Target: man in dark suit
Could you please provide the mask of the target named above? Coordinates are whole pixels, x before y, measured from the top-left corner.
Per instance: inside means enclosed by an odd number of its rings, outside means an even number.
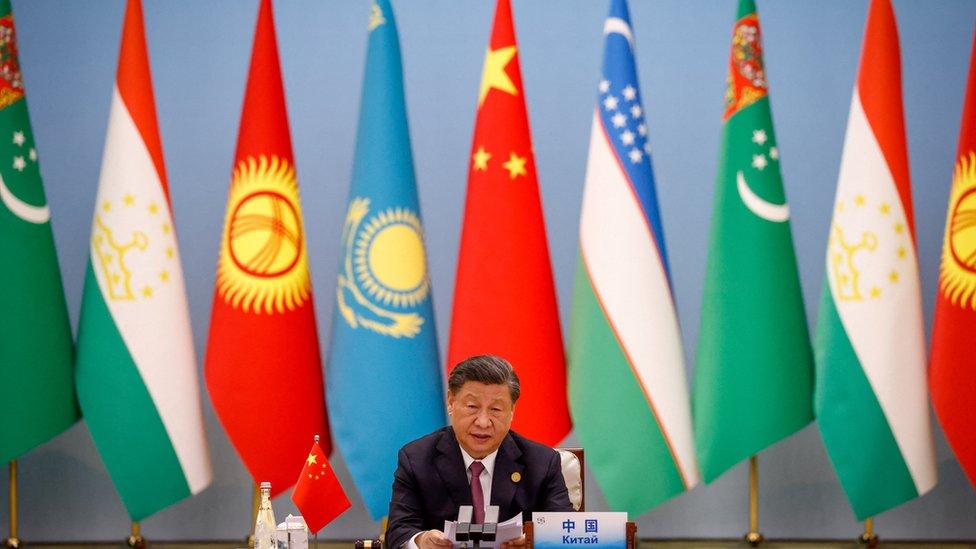
[[[431,549],[450,548],[452,544],[441,530],[445,520],[456,520],[459,505],[474,505],[474,522],[482,522],[486,505],[499,505],[499,520],[504,521],[519,513],[537,511],[572,511],[561,469],[559,456],[553,449],[527,439],[510,430],[515,405],[520,393],[518,378],[508,361],[488,355],[469,358],[456,365],[449,376],[447,402],[451,425],[410,443],[400,450],[395,474],[385,545],[394,549]],[[524,537],[507,544],[513,548],[524,544]]]

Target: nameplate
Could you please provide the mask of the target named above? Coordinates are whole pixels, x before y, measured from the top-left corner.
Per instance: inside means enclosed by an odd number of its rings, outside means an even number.
[[[575,547],[626,549],[626,530],[627,514],[623,512],[535,512],[531,515],[534,526],[533,546],[541,549]]]

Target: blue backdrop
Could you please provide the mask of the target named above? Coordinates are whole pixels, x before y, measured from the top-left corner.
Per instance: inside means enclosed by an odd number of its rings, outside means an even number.
[[[198,355],[203,356],[221,228],[256,11],[255,0],[143,0],[160,125],[185,269]],[[735,1],[636,0],[631,4],[638,66],[653,150],[660,205],[689,365],[693,362]],[[72,319],[76,324],[124,6],[123,0],[13,0],[22,67]],[[807,308],[812,327],[822,282],[826,238],[867,5],[867,1],[758,2],[775,125]],[[274,11],[307,232],[321,343],[327,349],[342,228],[351,173],[365,55],[369,1],[279,0]],[[493,4],[487,0],[403,0],[394,3],[400,32],[408,113],[442,352],[446,343],[471,135]],[[514,0],[514,13],[539,176],[563,321],[568,316],[586,152],[602,52],[602,29],[608,2],[597,0]],[[905,105],[926,317],[929,324],[949,185],[951,179],[976,3],[965,0],[895,1],[902,47]],[[21,459],[21,537],[28,540],[117,540],[128,534],[127,516],[82,424]],[[761,455],[761,528],[770,537],[851,538],[859,531],[813,426]],[[152,539],[240,539],[250,527],[250,481],[205,400],[216,479],[210,489],[145,521],[144,533]],[[746,469],[740,466],[710,486],[702,486],[638,518],[642,537],[739,537],[746,527]],[[975,538],[976,497],[938,432],[939,485],[932,493],[877,518],[884,538]],[[324,531],[324,537],[346,539],[377,533],[357,495],[352,509]],[[588,509],[606,508],[597,485],[588,478]],[[295,511],[289,499],[277,499],[278,516]],[[342,481],[350,479],[342,461],[336,460]]]

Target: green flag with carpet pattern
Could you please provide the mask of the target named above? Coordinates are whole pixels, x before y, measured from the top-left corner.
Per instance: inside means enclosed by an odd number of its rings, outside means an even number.
[[[708,483],[739,462],[802,428],[812,420],[812,355],[789,222],[790,215],[779,167],[780,158],[772,124],[758,18],[753,0],[741,0],[733,33],[722,142],[705,278],[693,397],[693,418],[699,465],[703,477]]]
[[[38,156],[30,123],[18,58],[13,18],[9,0],[0,0],[0,259],[0,380],[0,463],[12,460],[70,427],[78,418],[72,370],[72,338],[50,222],[50,215],[38,166]]]

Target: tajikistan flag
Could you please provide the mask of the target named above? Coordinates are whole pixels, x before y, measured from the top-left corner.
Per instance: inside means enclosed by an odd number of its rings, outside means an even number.
[[[594,111],[580,225],[580,251],[574,292],[569,347],[569,396],[575,431],[587,451],[587,460],[611,507],[637,515],[696,485],[699,479],[695,456],[681,336],[671,290],[660,214],[658,209],[648,138],[648,126],[642,108],[633,51],[633,38],[626,0],[613,0],[604,28],[606,40],[602,80],[599,85],[599,101]]]
[[[902,106],[900,64],[896,23],[890,0],[873,0],[870,5],[859,71],[850,112],[826,257],[826,284],[821,301],[815,346],[817,367],[815,405],[818,422],[828,452],[858,519],[867,518],[925,493],[935,485],[936,477],[926,389],[924,334],[910,184]]]
[[[129,0],[124,23],[117,78],[114,90],[92,230],[90,257],[84,288],[78,337],[76,374],[78,398],[91,435],[133,521],[137,521],[208,486],[212,473],[203,424],[193,341],[155,111],[140,1]]]

